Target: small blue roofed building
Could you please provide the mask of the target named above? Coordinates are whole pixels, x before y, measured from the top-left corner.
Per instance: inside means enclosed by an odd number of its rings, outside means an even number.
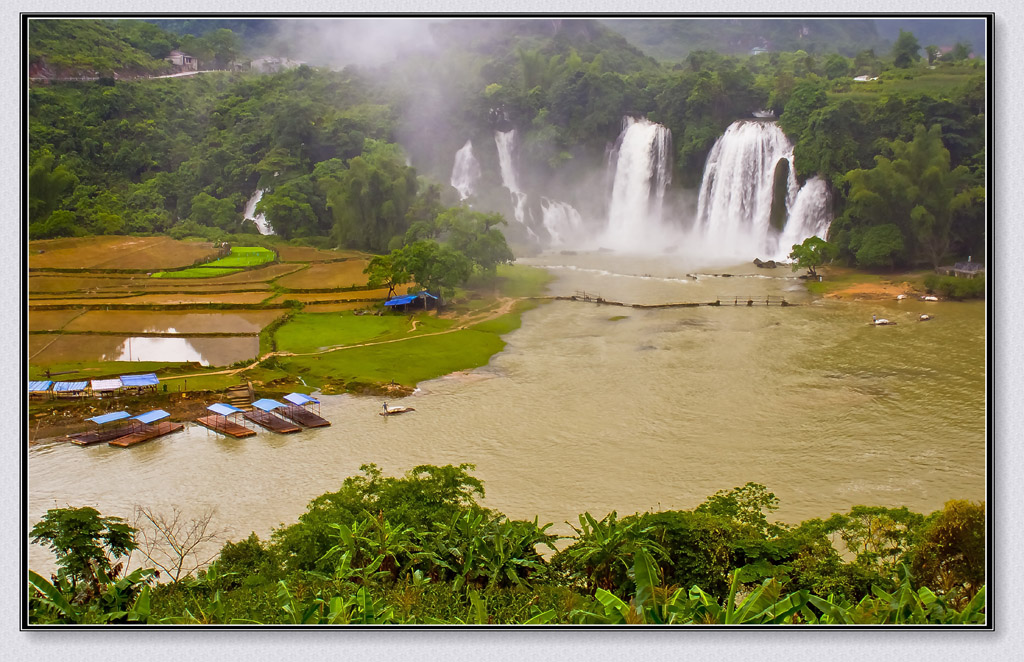
[[[419,308],[430,309],[431,302],[433,300],[435,308],[438,297],[424,290],[418,293],[394,297],[386,301],[384,305],[394,310],[406,311]]]

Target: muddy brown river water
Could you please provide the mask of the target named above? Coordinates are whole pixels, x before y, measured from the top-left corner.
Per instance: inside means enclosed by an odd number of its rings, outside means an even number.
[[[637,309],[558,300],[524,314],[522,328],[505,336],[508,346],[484,368],[427,382],[401,404],[417,408],[414,413],[388,419],[378,416],[380,398],[324,395],[322,411],[333,427],[283,436],[264,431],[243,441],[226,438],[191,424],[181,433],[128,449],[45,442],[29,449],[29,515],[33,522],[54,506],[91,505],[108,515],[129,516],[133,504],[195,512],[212,505],[228,539],[239,539],[254,531],[264,538],[279,524],[293,522],[313,497],[336,488],[363,463],[378,463],[387,474],[400,474],[418,464],[473,463],[486,488],[485,504],[516,518],[539,518],[564,535],[578,515],[694,507],[712,493],[751,481],[764,484],[781,499],[777,519],[792,523],[845,510],[856,504],[901,506],[928,513],[954,498],[984,500],[986,480],[985,306],[979,302],[838,302],[811,297],[788,269],[762,270],[746,266],[697,270],[672,259],[554,254],[524,261],[549,268],[556,277],[549,292],[567,296],[584,289],[610,300],[645,303],[783,296],[794,305]],[[30,547],[30,566],[41,570],[52,567],[47,550]],[[887,327],[869,326],[872,313],[898,323]],[[935,318],[928,322],[916,321],[923,311]]]

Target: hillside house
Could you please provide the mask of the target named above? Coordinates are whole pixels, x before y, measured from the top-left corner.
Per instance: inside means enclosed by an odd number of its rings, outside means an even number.
[[[169,60],[175,68],[177,72],[194,71],[198,71],[198,60],[194,57],[177,50],[172,50],[170,54],[163,59]]]

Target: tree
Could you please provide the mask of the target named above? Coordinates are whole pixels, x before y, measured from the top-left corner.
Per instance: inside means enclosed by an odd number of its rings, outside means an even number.
[[[812,236],[804,240],[802,244],[792,246],[792,251],[788,257],[793,261],[792,270],[806,268],[813,279],[817,277],[816,268],[835,259],[838,254],[838,247],[816,236]]]
[[[64,195],[75,187],[79,182],[79,178],[64,164],[55,164],[57,158],[48,150],[43,150],[41,154],[36,155],[29,170],[28,185],[28,205],[30,222],[44,221],[53,211],[57,209]]]
[[[200,225],[228,230],[233,229],[240,217],[233,203],[227,199],[218,199],[204,192],[193,197],[191,201],[191,212],[188,219]]]
[[[859,241],[851,240],[850,247],[854,250],[857,263],[865,267],[884,267],[891,268],[903,260],[904,250],[903,236],[898,226],[890,223],[871,227],[865,231]]]
[[[429,240],[421,240],[407,246],[400,250],[404,266],[417,284],[429,292],[436,293],[441,297],[440,302],[454,294],[454,288],[466,282],[472,273],[473,263],[467,256],[452,247]]]
[[[119,517],[103,517],[92,507],[70,508],[50,509],[30,531],[31,542],[48,546],[57,557],[58,577],[70,579],[72,592],[80,582],[85,582],[98,592],[103,576],[113,574],[122,567],[113,563],[138,547],[134,538],[135,530]]]
[[[983,586],[986,574],[986,516],[984,503],[977,503],[964,500],[953,500],[946,503],[943,509],[934,515],[927,524],[920,543],[914,550],[912,568],[915,582],[937,589],[951,598],[955,606],[962,608]]]
[[[968,59],[970,55],[970,45],[964,42],[957,42],[949,54],[949,59],[955,62],[961,62]]]
[[[830,80],[848,76],[850,68],[849,60],[845,57],[837,53],[833,53],[828,56],[825,63],[824,70],[826,77]]]
[[[894,65],[898,68],[906,68],[919,61],[921,47],[917,39],[911,32],[900,30],[899,35],[892,49],[892,54],[894,61]]]
[[[212,551],[207,547],[219,538],[220,532],[210,527],[215,511],[214,507],[205,509],[195,516],[188,519],[178,507],[173,507],[171,513],[161,513],[150,507],[135,506],[134,524],[139,544],[138,549],[149,561],[165,572],[171,582],[176,582],[207,566],[218,555],[216,549]]]
[[[388,287],[388,299],[392,298],[395,294],[395,288],[399,285],[409,282],[411,275],[405,267],[404,260],[404,253],[400,250],[395,250],[387,255],[374,256],[364,270],[368,277],[367,285],[371,288]]]
[[[708,514],[732,523],[758,535],[763,536],[779,531],[779,526],[768,522],[766,514],[778,509],[778,498],[763,485],[749,482],[743,486],[717,492],[696,508],[694,512]]]

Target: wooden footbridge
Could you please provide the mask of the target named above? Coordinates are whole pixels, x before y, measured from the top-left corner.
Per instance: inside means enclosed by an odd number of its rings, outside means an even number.
[[[703,306],[744,306],[748,307],[761,306],[775,306],[786,307],[796,305],[789,302],[783,297],[779,295],[763,295],[745,296],[735,295],[727,297],[718,297],[714,301],[698,302],[681,302],[654,304],[627,303],[608,300],[596,293],[583,291],[576,291],[575,295],[567,296],[535,297],[540,299],[553,300],[560,300],[595,303],[596,304],[644,309],[698,307]]]

